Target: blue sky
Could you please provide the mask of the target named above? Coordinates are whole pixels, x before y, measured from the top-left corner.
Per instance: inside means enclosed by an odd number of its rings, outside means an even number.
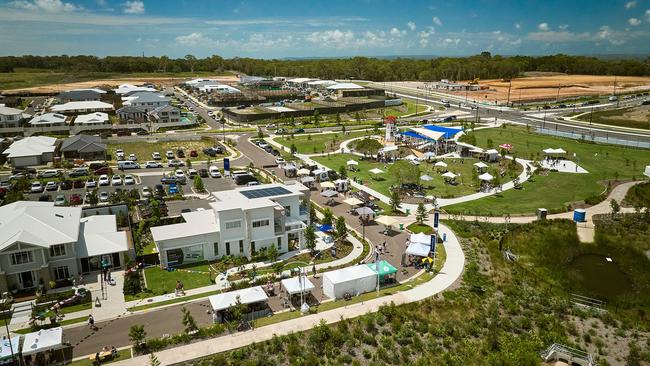
[[[269,58],[316,56],[393,55],[471,55],[487,50],[495,54],[521,54],[534,55],[558,53],[581,54],[650,54],[650,0],[546,0],[540,1],[524,0],[510,1],[488,0],[443,1],[375,0],[281,1],[95,0],[0,0],[0,55],[56,55],[61,54],[126,55],[165,55],[178,58],[190,53],[199,57],[212,55]]]

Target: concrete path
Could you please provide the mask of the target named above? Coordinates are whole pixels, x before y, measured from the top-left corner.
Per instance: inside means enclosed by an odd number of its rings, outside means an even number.
[[[418,301],[430,297],[447,289],[459,279],[463,271],[465,261],[465,257],[457,237],[450,229],[441,224],[440,231],[447,234],[447,242],[443,244],[447,253],[447,260],[439,273],[431,280],[415,288],[391,295],[330,310],[258,328],[251,331],[237,333],[165,350],[155,354],[164,366],[203,357],[271,339],[275,335],[283,335],[293,332],[305,331],[312,328],[322,320],[329,324],[337,322],[344,318],[348,319],[360,316],[369,312],[376,312],[380,306],[392,302],[398,305]],[[115,366],[138,366],[147,364],[149,356],[140,356],[135,358],[114,363]]]

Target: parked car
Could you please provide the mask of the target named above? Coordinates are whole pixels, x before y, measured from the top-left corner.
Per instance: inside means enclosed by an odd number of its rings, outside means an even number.
[[[58,183],[53,181],[49,181],[45,186],[45,190],[50,191],[54,191],[58,190],[59,185],[58,184]]]
[[[174,159],[175,155],[174,155],[173,151],[169,150],[167,152],[166,150],[166,155],[167,159]]]
[[[64,206],[66,203],[65,196],[61,194],[59,195],[57,195],[54,201],[54,206]]]
[[[153,152],[152,155],[152,159],[157,160],[161,160],[161,156],[159,152]]]
[[[106,186],[110,184],[110,180],[107,174],[101,174],[98,180],[99,186]]]
[[[221,174],[219,168],[216,166],[210,166],[209,169],[209,173],[212,178],[220,178],[221,176]]]
[[[218,147],[210,147],[203,149],[204,154],[208,155],[209,156],[215,156],[219,154],[223,154],[224,152],[223,148],[220,146],[216,146]]]
[[[115,152],[117,161],[118,160],[124,160],[125,156],[125,154],[123,150],[121,149],[117,149]],[[118,135],[119,137],[119,132]]]
[[[178,167],[183,166],[185,165],[183,161],[177,159],[173,159],[168,161],[168,167]]]
[[[122,170],[129,169],[140,169],[140,165],[138,163],[128,160],[130,161],[119,161],[118,164],[118,168]]]
[[[67,180],[60,183],[60,188],[63,190],[67,190],[72,189],[73,184],[72,183],[71,181],[67,181]]]
[[[162,164],[158,162],[154,161],[147,161],[145,165],[145,168],[161,168],[162,166]]]
[[[190,157],[198,157],[198,152],[195,150],[191,150],[190,153]]]
[[[129,153],[129,160],[132,161],[137,161],[137,157],[136,154],[131,153],[130,155]]]
[[[160,181],[164,184],[172,184],[179,183],[183,184],[185,180],[185,177],[167,176],[163,176]]]
[[[152,192],[150,188],[146,186],[142,188],[141,196],[145,198],[151,197],[152,196]]]
[[[51,196],[47,194],[43,194],[38,197],[38,201],[43,202],[49,202],[51,200]]]
[[[112,168],[105,166],[107,167],[102,167],[97,169],[94,171],[94,175],[108,175],[112,174]]]
[[[125,185],[131,185],[135,184],[135,180],[133,175],[127,174],[129,175],[125,175],[123,181]]]
[[[299,128],[295,130],[294,133],[305,133],[305,132],[304,128]]]
[[[82,168],[75,168],[70,171],[69,170],[68,176],[71,177],[82,177],[88,175],[88,168],[84,167],[80,167]]]
[[[109,198],[109,193],[105,191],[101,191],[99,195],[99,201],[102,202],[108,202]]]
[[[72,194],[69,201],[71,205],[77,205],[82,204],[83,201],[81,195],[79,194]]]
[[[179,193],[179,189],[176,183],[172,183],[171,185],[170,183],[168,190],[169,188],[169,193],[170,195],[174,194],[178,194]]]
[[[58,177],[60,174],[61,173],[57,170],[45,170],[36,175],[40,178],[51,178]]]
[[[84,188],[85,184],[85,181],[81,180],[76,180],[72,182],[73,189],[74,188]]]
[[[198,175],[198,174],[197,170],[196,170],[192,168],[191,168],[187,170],[187,175],[191,178],[192,178],[197,175]]]
[[[161,184],[156,184],[154,188],[154,195],[158,197],[158,196],[161,197],[165,195],[165,191],[163,185]]]
[[[174,172],[175,177],[180,178],[184,178],[186,177],[184,172],[182,171],[184,170],[178,169]]]
[[[203,178],[209,177],[208,169],[202,168],[198,171],[199,176]]]
[[[123,184],[122,178],[118,175],[113,175],[111,179],[111,185],[114,186],[119,186]]]
[[[184,153],[183,149],[177,149],[176,152],[176,156],[179,158],[183,158],[185,157],[185,153]]]
[[[286,162],[284,158],[280,157],[279,157],[275,159],[275,163],[279,165],[282,164],[284,164]]]
[[[41,182],[35,181],[37,182],[32,182],[30,189],[30,192],[33,193],[38,193],[43,192],[44,188],[44,187]]]

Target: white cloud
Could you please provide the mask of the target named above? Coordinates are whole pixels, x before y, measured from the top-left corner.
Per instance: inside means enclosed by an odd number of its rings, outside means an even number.
[[[127,1],[121,5],[123,5],[123,12],[126,14],[143,14],[145,11],[145,7],[143,1],[135,0],[131,1]]]
[[[637,1],[628,1],[625,5],[625,9],[629,9],[633,8],[637,5]]]
[[[641,24],[641,20],[633,17],[628,19],[628,24],[631,26],[639,26]]]
[[[557,27],[561,30],[565,30],[569,28],[569,25],[568,24],[564,24]]]
[[[648,9],[645,11],[645,15],[646,19],[650,20],[650,9]]]
[[[516,29],[521,29],[521,24],[519,23],[515,23],[514,26]]]
[[[432,22],[438,26],[442,26],[442,21],[436,16],[435,15],[432,19]]]
[[[394,27],[390,30],[389,34],[393,37],[400,37],[406,34],[406,31],[404,30],[400,31],[400,30]]]
[[[426,38],[421,38],[419,41],[421,47],[425,48],[428,44],[428,39]]]
[[[72,3],[67,3],[60,0],[35,0],[31,1],[25,0],[17,0],[9,3],[12,7],[33,11],[38,11],[50,13],[66,13],[76,11],[83,9],[81,6],[76,5]]]
[[[342,31],[337,29],[335,30],[329,30],[317,32],[313,32],[305,37],[306,40],[312,43],[324,46],[325,47],[331,47],[344,48],[348,46],[354,41],[354,33],[351,31]]]
[[[176,42],[182,45],[190,47],[204,46],[214,41],[210,38],[205,36],[201,33],[195,32],[188,35],[175,37]]]
[[[528,40],[544,42],[552,43],[557,42],[579,42],[591,40],[592,36],[588,32],[580,33],[576,33],[565,31],[544,31],[542,32],[534,32],[528,33],[527,38]]]
[[[412,31],[415,31],[416,29],[416,23],[412,21],[411,21],[407,23],[407,27]]]
[[[548,23],[544,22],[538,25],[538,29],[541,31],[549,31],[549,27]]]

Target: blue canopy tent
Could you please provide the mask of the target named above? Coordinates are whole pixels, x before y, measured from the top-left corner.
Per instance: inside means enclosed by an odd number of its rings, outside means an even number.
[[[319,227],[319,230],[322,232],[329,232],[333,230],[333,229],[332,225],[328,224],[324,224]]]
[[[403,135],[408,137],[420,139],[428,141],[435,141],[432,139],[427,137],[410,130],[408,131],[399,132],[400,135]]]
[[[422,127],[435,132],[439,132],[444,134],[443,137],[445,139],[451,139],[457,134],[463,131],[461,128],[454,128],[441,126],[433,125],[426,125]]]

